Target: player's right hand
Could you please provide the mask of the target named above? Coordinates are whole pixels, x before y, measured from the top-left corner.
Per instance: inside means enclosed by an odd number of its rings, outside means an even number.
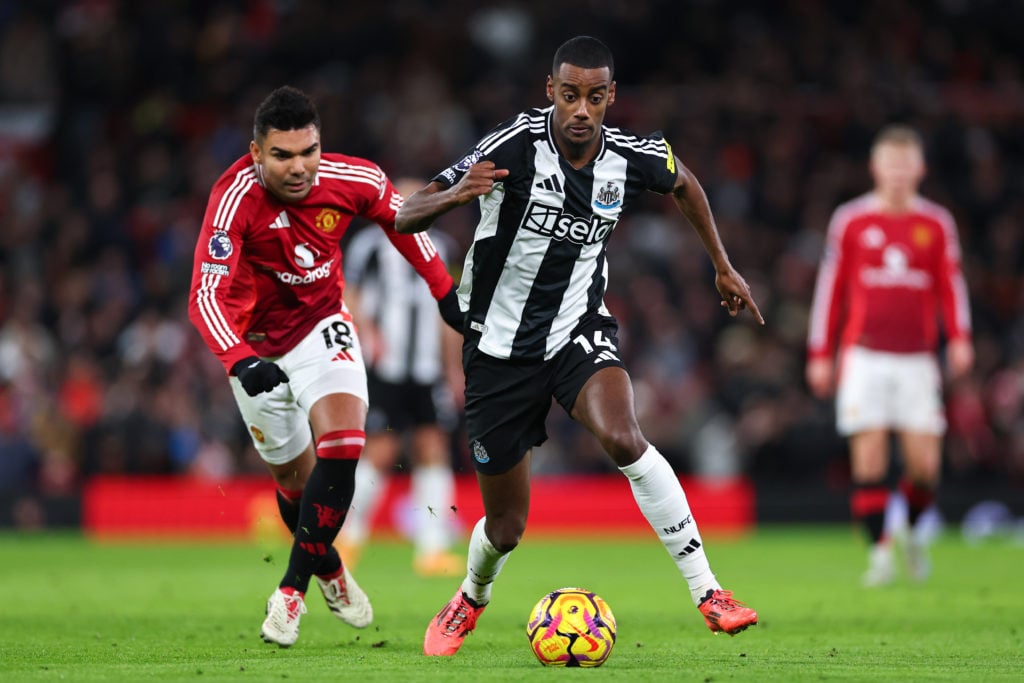
[[[831,359],[823,358],[812,358],[808,360],[806,367],[806,380],[809,388],[814,396],[820,399],[826,398],[832,395],[834,388],[834,363]]]
[[[249,396],[255,396],[261,393],[270,391],[280,384],[290,380],[285,372],[275,363],[263,360],[255,356],[250,356],[237,362],[232,366],[231,373],[238,378],[243,388]]]

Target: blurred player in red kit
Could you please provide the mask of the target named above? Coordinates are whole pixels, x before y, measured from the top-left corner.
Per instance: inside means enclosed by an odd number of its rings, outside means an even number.
[[[933,501],[940,478],[942,441],[946,426],[942,396],[942,375],[937,356],[939,318],[944,323],[948,375],[955,378],[970,372],[974,359],[968,298],[960,264],[960,247],[954,220],[947,210],[917,193],[926,171],[923,144],[916,130],[894,124],[880,131],[869,154],[874,190],[837,207],[830,221],[824,257],[818,274],[810,320],[806,377],[810,390],[821,399],[836,393],[837,431],[849,439],[853,489],[851,497],[852,516],[864,525],[872,546],[864,584],[870,586],[889,584],[895,576],[892,549],[884,525],[889,493],[886,481],[890,463],[890,435],[896,434],[903,459],[899,487],[907,502],[911,529],[906,543],[908,573],[913,580],[925,580],[930,570],[924,538],[912,528]]]
[[[228,168],[213,186],[197,243],[189,303],[190,318],[225,369],[241,413],[256,448],[276,481],[278,507],[294,538],[286,572],[268,602],[260,637],[286,648],[296,642],[308,584],[314,576],[332,612],[344,622],[361,629],[372,621],[372,606],[332,546],[352,498],[356,465],[364,444],[367,409],[367,381],[358,336],[342,298],[344,281],[339,241],[355,215],[379,224],[390,240],[427,283],[447,323],[462,328],[452,279],[427,236],[403,236],[394,231],[395,213],[403,200],[381,169],[371,161],[320,150],[320,119],[314,103],[302,92],[286,85],[273,91],[257,108],[250,151]]]

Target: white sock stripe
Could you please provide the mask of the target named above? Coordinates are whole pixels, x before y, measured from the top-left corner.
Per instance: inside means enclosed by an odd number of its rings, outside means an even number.
[[[365,445],[365,437],[342,437],[344,438],[332,439],[318,442],[317,447],[332,447],[356,445],[363,446]]]

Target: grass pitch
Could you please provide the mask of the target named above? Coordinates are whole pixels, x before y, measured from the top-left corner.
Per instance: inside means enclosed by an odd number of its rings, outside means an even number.
[[[372,544],[355,573],[375,605],[375,623],[361,632],[339,623],[329,614],[315,586],[311,588],[299,642],[289,650],[263,644],[258,637],[265,601],[283,572],[288,550],[280,540],[223,544],[95,544],[74,535],[0,535],[0,681],[436,681],[440,682],[589,680],[660,681],[1024,681],[1024,584],[1021,580],[1024,546],[1002,539],[971,546],[952,534],[940,538],[934,549],[935,572],[929,583],[868,590],[858,586],[866,550],[848,527],[766,528],[738,540],[706,538],[709,557],[722,583],[759,611],[761,623],[734,638],[711,635],[691,602],[681,578],[653,534],[600,541],[529,537],[513,554],[495,587],[494,600],[459,654],[452,658],[426,658],[420,653],[425,623],[449,599],[460,579],[421,579],[412,574],[410,546],[393,541]],[[618,621],[618,641],[608,663],[596,670],[545,669],[534,660],[523,630],[530,609],[544,592],[566,585],[583,585],[607,599]]]

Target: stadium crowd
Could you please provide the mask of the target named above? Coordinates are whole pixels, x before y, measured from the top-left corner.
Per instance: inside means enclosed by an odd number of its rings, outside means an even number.
[[[812,399],[803,383],[804,349],[811,292],[831,208],[870,187],[865,161],[872,136],[888,121],[903,121],[923,132],[930,166],[924,193],[951,208],[959,225],[973,310],[978,363],[970,378],[949,388],[948,478],[1024,482],[1024,78],[1018,27],[1024,24],[1024,2],[941,0],[928,9],[907,0],[852,2],[655,1],[475,3],[404,0],[394,3],[269,0],[151,3],[102,0],[0,2],[0,491],[65,496],[95,473],[191,473],[215,478],[263,470],[238,416],[221,367],[189,324],[185,313],[193,251],[207,195],[218,172],[247,150],[255,105],[273,87],[289,82],[314,95],[325,123],[323,149],[374,158],[391,177],[428,175],[456,160],[489,126],[530,105],[545,106],[542,81],[552,50],[572,32],[598,35],[613,49],[620,88],[607,123],[647,134],[659,122],[680,158],[702,179],[734,263],[745,274],[768,324],[763,328],[722,313],[706,255],[669,200],[654,196],[615,230],[607,304],[622,322],[621,347],[636,386],[641,424],[678,470],[710,477],[735,474],[812,480],[844,476],[843,444],[834,431],[830,404]],[[553,439],[536,453],[537,471],[593,471],[609,466],[588,433],[560,416],[548,426]],[[470,244],[474,217],[468,210],[445,217],[442,226],[464,250]],[[469,473],[463,440],[455,437],[455,465]]]

